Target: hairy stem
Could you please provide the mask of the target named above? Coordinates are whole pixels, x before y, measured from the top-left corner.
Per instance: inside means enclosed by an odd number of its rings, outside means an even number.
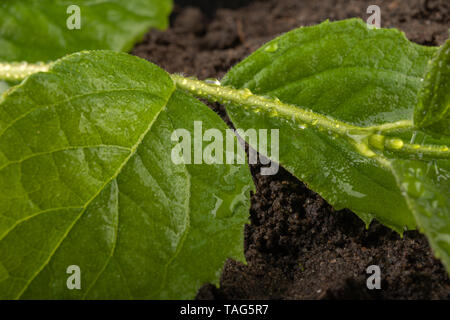
[[[379,157],[373,150],[382,151],[386,150],[398,153],[416,156],[420,158],[427,156],[438,158],[450,159],[450,151],[447,145],[423,145],[406,143],[402,139],[394,137],[385,137],[384,134],[401,130],[411,129],[413,125],[412,120],[402,120],[386,124],[365,127],[361,127],[338,120],[297,106],[284,103],[278,99],[259,96],[254,94],[248,89],[236,89],[218,84],[210,83],[173,74],[171,76],[177,87],[212,102],[218,102],[226,104],[235,104],[247,108],[252,109],[256,112],[261,111],[290,120],[305,126],[311,126],[346,138],[351,140],[358,152],[368,157]],[[40,63],[34,64],[11,62],[13,63],[0,63],[0,80],[15,81],[21,80],[34,73],[48,71],[51,65]]]
[[[405,143],[402,139],[394,137],[385,137],[384,134],[395,131],[413,128],[413,122],[409,120],[402,120],[375,126],[361,127],[338,120],[297,106],[284,103],[276,98],[268,98],[253,94],[249,89],[236,89],[185,77],[174,74],[172,78],[178,87],[189,92],[198,97],[203,98],[211,102],[218,102],[226,104],[233,104],[258,111],[263,111],[268,113],[273,116],[278,116],[301,124],[302,125],[310,126],[350,139],[360,153],[369,157],[375,157],[376,153],[372,149],[381,151],[386,150],[406,154],[414,155],[421,159],[424,156],[430,156],[440,158],[450,158],[450,152],[448,146],[444,145],[422,145]]]
[[[198,97],[204,98],[212,102],[218,102],[226,104],[234,104],[259,111],[259,110],[267,112],[274,116],[278,116],[309,125],[319,127],[340,135],[344,135],[350,130],[358,130],[358,127],[339,121],[327,116],[319,114],[309,110],[299,108],[299,107],[283,103],[277,99],[268,98],[252,94],[250,90],[246,89],[241,90],[215,84],[206,83],[202,81],[187,78],[177,75],[172,75],[172,78],[180,89],[186,90]]]
[[[46,64],[42,63],[31,64],[24,62],[13,62],[11,63],[0,63],[0,80],[13,81],[17,81],[21,80],[34,73],[39,72],[44,72],[49,70],[50,64]]]

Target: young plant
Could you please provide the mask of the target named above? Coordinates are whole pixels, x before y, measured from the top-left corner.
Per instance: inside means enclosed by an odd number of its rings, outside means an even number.
[[[424,47],[409,42],[402,33],[393,29],[370,30],[361,20],[352,19],[293,30],[268,43],[230,70],[219,84],[168,74],[153,64],[127,54],[102,51],[75,53],[43,67],[46,71],[33,74],[5,94],[0,102],[0,298],[192,298],[204,282],[217,283],[224,260],[229,257],[243,261],[243,228],[248,216],[250,191],[254,189],[248,166],[233,164],[174,164],[170,157],[174,144],[170,136],[178,127],[194,132],[194,121],[202,121],[205,130],[213,127],[225,133],[226,125],[219,117],[193,96],[223,103],[235,127],[245,129],[279,129],[279,163],[337,208],[349,208],[368,224],[374,219],[399,232],[418,227],[428,238],[435,253],[450,272],[450,192],[449,81],[449,41],[440,48]],[[82,290],[68,290],[66,268],[71,265],[79,265],[82,276]],[[14,64],[9,64],[9,73],[15,72]]]

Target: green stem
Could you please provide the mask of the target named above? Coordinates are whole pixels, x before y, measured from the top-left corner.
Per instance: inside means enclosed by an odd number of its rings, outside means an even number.
[[[319,114],[309,110],[299,108],[299,107],[284,103],[277,99],[263,97],[258,95],[254,95],[249,89],[235,89],[231,87],[208,83],[198,80],[186,78],[175,74],[171,76],[179,88],[190,92],[196,96],[200,97],[212,102],[218,102],[226,104],[235,104],[252,109],[256,112],[263,111],[270,113],[273,116],[278,116],[303,123],[303,124],[325,129],[329,131],[340,135],[344,135],[350,130],[357,130],[361,128],[340,121],[324,115]]]
[[[372,149],[380,151],[386,150],[398,153],[414,155],[420,158],[427,156],[450,159],[449,147],[445,145],[422,145],[405,143],[402,139],[394,137],[386,137],[382,134],[413,128],[413,123],[409,120],[402,120],[375,126],[361,127],[354,125],[296,106],[281,102],[279,99],[255,95],[248,89],[236,89],[185,77],[174,74],[171,76],[177,87],[212,102],[218,102],[226,104],[234,104],[251,109],[255,112],[263,111],[268,113],[272,116],[278,116],[299,123],[303,126],[311,126],[349,139],[360,153],[369,157],[379,157]],[[36,72],[47,72],[52,64],[38,63],[34,64],[11,62],[13,63],[0,63],[0,80],[19,81]]]
[[[365,128],[372,131],[376,132],[380,132],[387,133],[392,131],[396,131],[405,129],[409,129],[413,127],[413,122],[410,120],[401,120],[394,122],[390,123],[386,123],[381,125],[366,127]]]
[[[375,157],[376,153],[372,149],[376,149],[380,151],[387,150],[400,153],[414,155],[421,159],[424,156],[430,156],[440,158],[450,158],[450,152],[448,146],[444,145],[422,145],[405,143],[402,139],[394,137],[388,138],[382,135],[390,132],[412,128],[413,124],[411,120],[403,120],[375,126],[361,127],[351,124],[308,110],[292,105],[281,102],[279,99],[259,96],[254,94],[248,89],[235,89],[231,87],[223,86],[181,76],[175,74],[171,76],[178,88],[188,91],[198,97],[203,98],[211,102],[218,102],[226,104],[233,104],[251,109],[255,112],[263,111],[268,113],[272,116],[277,116],[297,122],[304,126],[311,126],[330,133],[349,138],[359,152],[364,155],[370,157]]]
[[[402,139],[397,138],[386,138],[384,142],[384,148],[390,151],[402,153],[407,154],[416,154],[420,157],[427,156],[435,158],[450,158],[450,152],[448,147],[444,145],[425,145],[405,143]]]
[[[34,73],[39,72],[44,72],[49,70],[50,64],[46,64],[42,63],[31,64],[24,62],[14,62],[10,63],[0,63],[0,80],[13,81],[19,81]]]

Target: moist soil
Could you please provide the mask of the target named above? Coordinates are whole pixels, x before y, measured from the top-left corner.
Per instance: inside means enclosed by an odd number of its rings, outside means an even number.
[[[230,259],[224,265],[219,288],[207,283],[198,292],[197,299],[450,299],[450,281],[441,263],[435,259],[425,237],[414,230],[406,232],[403,237],[374,221],[367,230],[360,219],[349,210],[335,211],[327,202],[282,168],[273,176],[260,176],[258,164],[250,167],[257,191],[251,196],[250,224],[246,225],[244,246],[247,265]],[[343,0],[325,1],[310,0],[228,1],[185,1],[176,2],[171,19],[171,27],[165,31],[151,30],[132,52],[157,64],[166,70],[200,78],[221,78],[227,70],[269,40],[293,28],[320,23],[326,19],[335,20],[357,17],[367,20],[366,8],[375,3],[381,7],[381,26],[395,27],[404,31],[409,39],[423,45],[441,45],[448,36],[447,31],[450,27],[450,4],[448,0],[348,1]],[[366,284],[366,268],[373,264],[381,266],[381,290],[368,290]],[[231,125],[223,107],[217,103],[208,105]]]

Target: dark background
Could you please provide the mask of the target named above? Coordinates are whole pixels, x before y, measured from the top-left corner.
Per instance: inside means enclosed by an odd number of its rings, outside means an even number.
[[[398,234],[374,222],[367,231],[364,225],[352,212],[344,211],[337,212],[319,196],[305,187],[303,183],[281,168],[276,176],[260,176],[258,166],[251,167],[257,192],[251,198],[250,224],[245,229],[245,250],[247,265],[230,260],[226,262],[219,288],[206,284],[199,291],[197,299],[408,299],[450,299],[450,281],[441,263],[434,259],[425,237],[414,231],[406,232],[402,240]],[[171,19],[171,27],[165,31],[150,31],[142,43],[136,46],[133,53],[154,62],[170,72],[178,72],[201,78],[220,78],[230,68],[264,43],[282,33],[301,26],[317,24],[326,19],[337,20],[353,17],[368,18],[367,7],[373,4],[381,6],[381,27],[395,27],[404,31],[409,39],[424,45],[440,45],[447,39],[450,26],[450,5],[448,0],[349,1],[341,0],[296,0],[236,1],[181,0],[176,2]],[[382,289],[370,291],[366,287],[366,267],[373,264],[380,265],[382,273]],[[223,107],[218,104],[208,105],[229,123]]]

